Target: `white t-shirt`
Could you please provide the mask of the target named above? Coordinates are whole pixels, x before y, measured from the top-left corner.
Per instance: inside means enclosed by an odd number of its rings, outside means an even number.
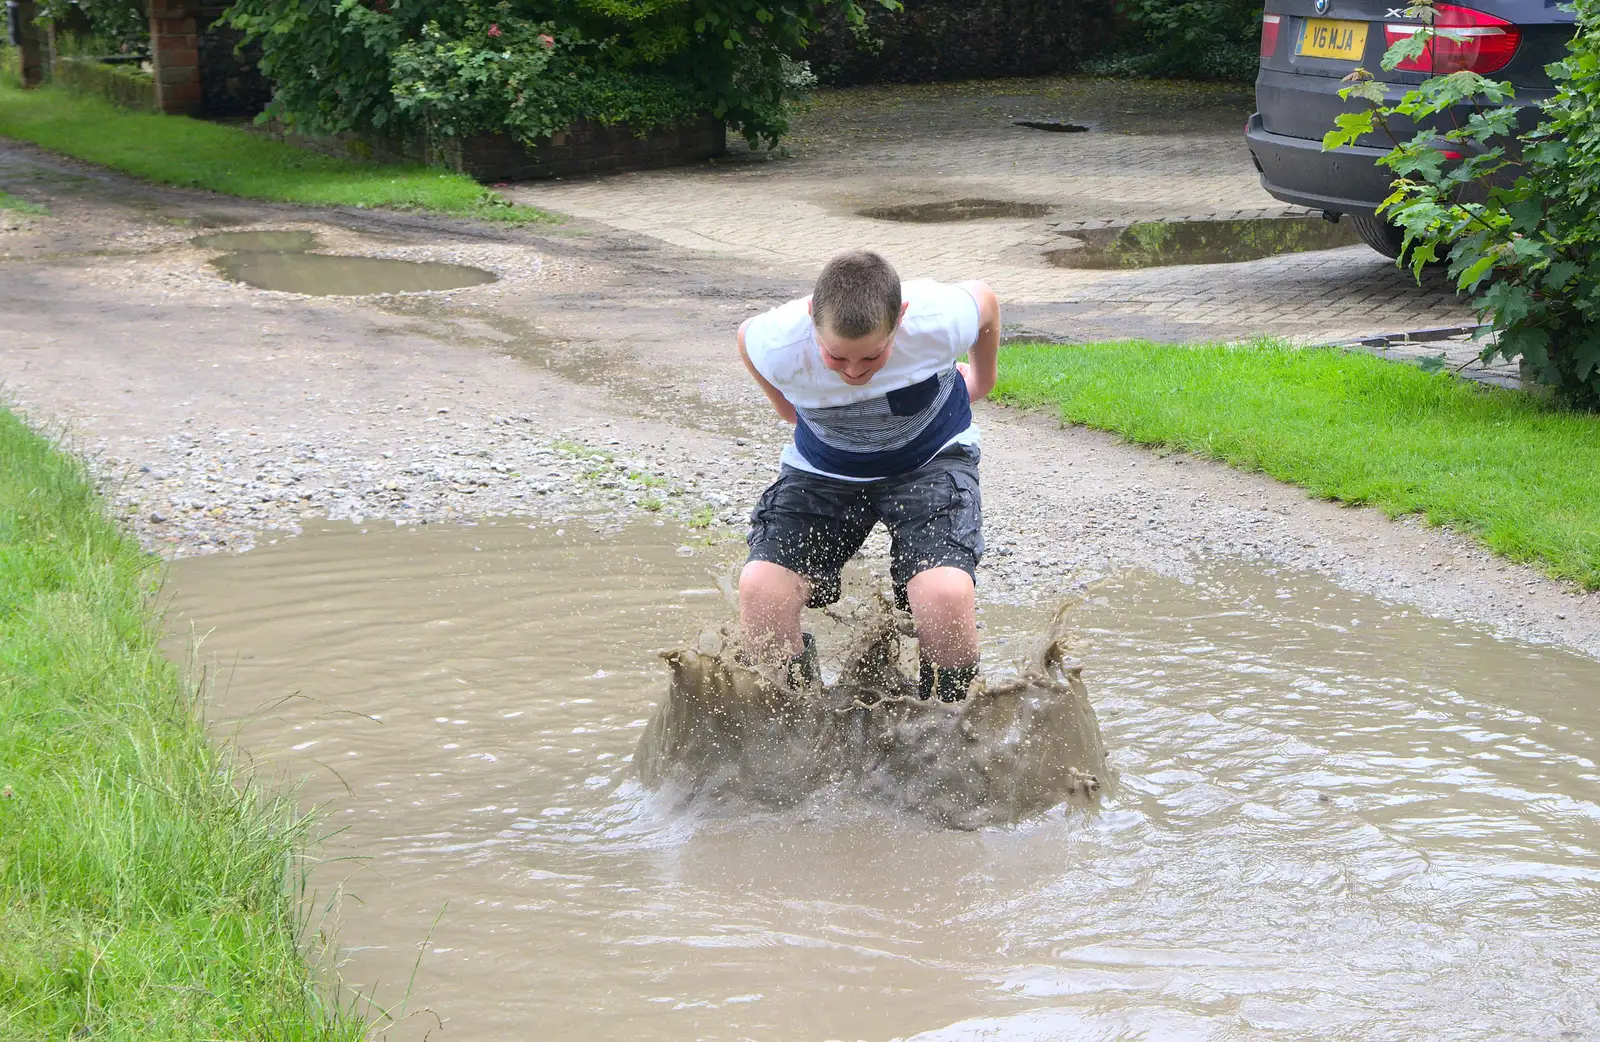
[[[846,480],[867,481],[917,468],[952,444],[978,445],[980,432],[971,422],[966,386],[953,364],[976,343],[980,321],[976,302],[966,290],[925,279],[902,282],[902,299],[909,304],[897,330],[888,361],[865,385],[852,386],[823,364],[806,298],[792,301],[756,317],[745,326],[744,347],[753,367],[794,405],[799,415],[795,439],[783,451],[781,463],[802,470]]]

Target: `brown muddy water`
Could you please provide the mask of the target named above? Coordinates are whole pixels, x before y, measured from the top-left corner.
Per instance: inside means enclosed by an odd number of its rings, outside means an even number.
[[[474,527],[331,527],[239,555],[181,559],[170,570],[173,628],[206,634],[202,655],[216,664],[213,718],[274,772],[307,779],[303,796],[326,806],[327,859],[312,878],[323,898],[343,883],[341,974],[350,985],[397,1004],[417,966],[401,1038],[482,1040],[695,1039],[1351,1039],[1508,1040],[1600,1037],[1600,775],[1595,764],[1600,665],[1558,651],[1507,643],[1286,572],[1217,563],[1189,584],[1137,574],[1097,587],[1077,615],[1078,649],[1117,780],[1095,812],[1055,810],[1016,826],[962,832],[934,828],[844,800],[773,812],[682,812],[640,786],[630,760],[668,674],[653,650],[679,644],[727,615],[717,584],[739,546],[687,548],[695,534],[646,524],[612,535],[503,521]],[[1048,618],[1044,608],[984,607],[987,661],[1019,657]]]
[[[211,262],[223,277],[260,289],[320,296],[346,296],[447,291],[495,282],[497,277],[488,271],[463,265],[301,252],[229,252]]]
[[[943,223],[1002,218],[1022,218],[1029,219],[1047,216],[1056,208],[1048,204],[975,198],[964,198],[955,200],[914,204],[873,206],[857,211],[858,215],[872,219],[906,223]]]
[[[1331,223],[1319,217],[1135,223],[1126,227],[1074,231],[1065,234],[1073,245],[1048,251],[1044,257],[1054,267],[1085,269],[1121,269],[1193,264],[1234,263],[1291,253],[1323,250],[1359,244],[1361,240],[1349,222]]]

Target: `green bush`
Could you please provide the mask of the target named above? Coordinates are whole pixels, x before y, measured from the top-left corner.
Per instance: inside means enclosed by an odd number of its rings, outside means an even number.
[[[40,0],[38,7],[40,16],[53,21],[58,31],[58,47],[63,54],[146,53],[149,45],[149,23],[144,0]]]
[[[1259,68],[1259,35],[1263,4],[1258,0],[1118,0],[1117,9],[1128,21],[1131,35],[1120,52],[1085,63],[1085,71],[1109,75],[1178,77],[1191,79],[1253,81]]]
[[[1357,69],[1343,95],[1369,100],[1372,108],[1339,116],[1323,147],[1332,149],[1383,128],[1396,145],[1381,161],[1398,175],[1381,211],[1405,231],[1403,258],[1416,272],[1445,255],[1459,290],[1472,293],[1480,318],[1492,321],[1496,334],[1483,357],[1516,360],[1569,404],[1592,411],[1600,407],[1600,189],[1600,0],[1576,0],[1577,29],[1564,60],[1547,67],[1558,85],[1535,129],[1520,132],[1512,85],[1465,71],[1432,77],[1391,105],[1369,73]],[[1386,70],[1419,55],[1450,28],[1434,29],[1430,3],[1409,9],[1425,21],[1423,30],[1391,47],[1382,62]],[[1422,128],[1403,142],[1393,136],[1396,117]],[[1447,161],[1445,147],[1466,157]],[[1471,115],[1457,120],[1464,105],[1471,105]]]
[[[825,8],[838,7],[857,22],[863,15],[855,0],[507,0],[492,4],[453,0],[423,4],[413,0],[241,0],[228,12],[230,22],[263,45],[262,70],[277,88],[269,113],[313,132],[372,131],[455,136],[499,130],[530,144],[579,119],[643,127],[672,125],[703,111],[721,118],[752,141],[773,144],[787,129],[785,102],[809,80],[786,56],[801,49]]]
[[[840,10],[829,11],[801,54],[822,81],[834,85],[886,82],[923,82],[1008,76],[1036,76],[1077,69],[1086,55],[1106,40],[1112,19],[1112,0],[1032,0],[1026,4],[996,0],[905,0],[902,10],[869,5],[864,26],[853,26]]]

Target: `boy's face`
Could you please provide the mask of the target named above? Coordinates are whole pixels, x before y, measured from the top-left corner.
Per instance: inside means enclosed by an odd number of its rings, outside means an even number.
[[[900,315],[893,326],[858,338],[845,338],[835,333],[823,323],[815,327],[820,356],[825,366],[839,375],[844,382],[853,386],[864,385],[887,364],[891,355],[895,333],[908,305],[903,302]]]

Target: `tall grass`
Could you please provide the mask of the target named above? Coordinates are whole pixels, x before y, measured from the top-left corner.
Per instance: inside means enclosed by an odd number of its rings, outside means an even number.
[[[353,162],[315,154],[240,128],[193,119],[123,110],[96,98],[47,87],[23,92],[16,83],[15,60],[0,49],[0,134],[155,182],[206,189],[243,198],[312,205],[422,210],[512,224],[558,221],[556,216],[531,207],[511,205],[467,176],[416,165],[386,165]]]
[[[109,520],[80,462],[57,449],[0,409],[0,1039],[356,1040],[366,1032],[356,1017],[324,1004],[299,943],[301,863],[309,822],[286,797],[267,794],[210,743],[191,688],[161,651],[150,605],[157,580],[150,559]]]
[[[1303,486],[1318,497],[1379,507],[1392,516],[1414,513],[1474,536],[1496,552],[1595,590],[1600,583],[1600,416],[1567,412],[1524,392],[1490,388],[1366,355],[1265,343],[1249,347],[1129,343],[1013,346],[1002,351],[996,399],[1026,406],[1051,405],[1068,421],[1115,432],[1137,443],[1175,447]]]

